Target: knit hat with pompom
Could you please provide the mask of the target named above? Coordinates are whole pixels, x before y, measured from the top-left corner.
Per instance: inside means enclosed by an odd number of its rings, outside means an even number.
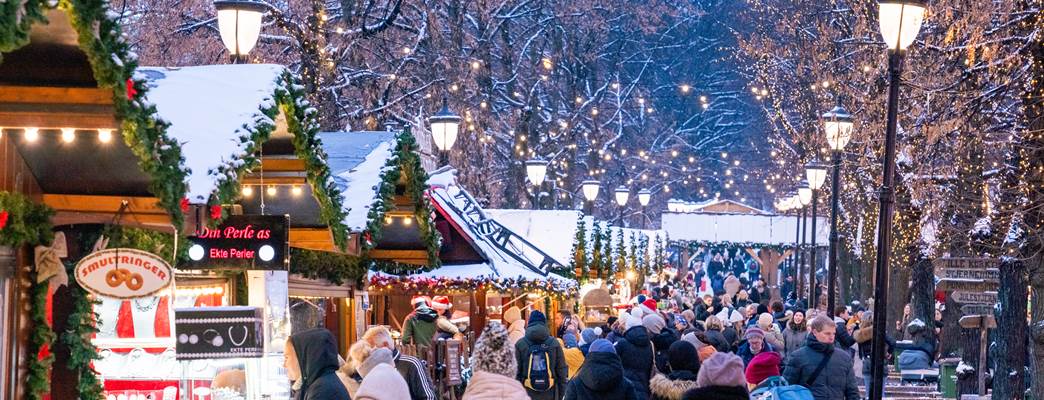
[[[471,361],[472,367],[476,370],[492,373],[514,378],[517,372],[517,364],[514,349],[509,340],[507,331],[502,324],[493,322],[486,325],[474,346]]]

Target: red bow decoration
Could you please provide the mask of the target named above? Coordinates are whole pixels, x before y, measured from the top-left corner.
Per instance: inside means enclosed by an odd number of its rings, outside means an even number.
[[[180,208],[182,212],[183,213],[187,213],[189,212],[190,204],[188,198],[184,198],[180,200]]]
[[[223,210],[222,206],[218,205],[212,205],[214,206],[210,206],[210,218],[214,220],[216,220],[221,219]]]
[[[127,93],[126,93],[128,100],[133,100],[133,99],[138,93],[137,89],[134,86],[134,81],[132,78],[128,78],[126,82],[126,89]]]
[[[9,216],[9,212],[7,211],[0,211],[0,230],[4,229],[7,223]]]

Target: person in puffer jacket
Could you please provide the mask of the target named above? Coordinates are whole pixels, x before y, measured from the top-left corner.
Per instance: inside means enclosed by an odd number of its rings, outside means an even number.
[[[606,339],[598,339],[591,344],[586,360],[575,378],[569,383],[565,392],[565,400],[637,400],[634,384],[625,377],[620,357],[615,353],[614,345]]]
[[[624,371],[624,375],[634,384],[637,398],[641,400],[647,400],[650,394],[649,383],[654,371],[654,350],[648,330],[642,325],[642,321],[634,316],[627,316],[624,335],[615,344],[616,353],[620,356]]]
[[[417,347],[418,354],[422,354],[430,345],[436,332],[436,322],[438,315],[435,311],[422,303],[418,303],[413,316],[408,319],[404,325],[401,340],[402,344],[415,344]]]
[[[700,367],[697,352],[694,346],[687,341],[681,340],[672,344],[668,351],[668,372],[664,371],[655,375],[650,381],[650,389],[653,400],[680,400],[685,392],[696,387],[696,382]]]

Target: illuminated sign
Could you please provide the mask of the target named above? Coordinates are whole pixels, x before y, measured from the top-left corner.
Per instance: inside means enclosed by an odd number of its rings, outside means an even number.
[[[190,243],[188,251],[189,261],[183,264],[179,269],[246,269],[269,270],[287,270],[289,263],[288,235],[289,231],[289,216],[234,215],[229,217],[217,227],[201,227],[195,236],[187,238]]]

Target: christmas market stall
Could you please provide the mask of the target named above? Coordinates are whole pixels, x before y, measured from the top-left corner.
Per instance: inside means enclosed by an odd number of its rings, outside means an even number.
[[[138,359],[147,359],[151,353],[172,354],[181,364],[176,374],[186,394],[198,399],[284,397],[290,392],[282,365],[285,340],[294,332],[321,326],[332,331],[345,350],[350,339],[350,303],[353,288],[350,268],[357,265],[343,221],[341,195],[328,168],[319,139],[315,115],[294,75],[279,65],[242,64],[169,68],[159,67],[140,68],[138,72],[160,117],[169,122],[168,134],[179,142],[189,171],[187,196],[181,205],[186,213],[184,255],[176,265],[176,287],[170,299],[157,298],[127,305],[117,299],[103,299],[97,309],[105,328],[94,342],[115,354],[100,360],[99,373],[104,377],[136,377],[143,373],[160,374],[164,371],[131,368]],[[145,314],[152,309],[173,309],[173,319]],[[114,355],[127,348],[131,351],[120,358]],[[148,329],[171,324],[173,329]]]
[[[751,281],[763,279],[775,300],[780,298],[780,289],[785,286],[791,288],[798,284],[793,278],[801,278],[803,274],[796,273],[793,264],[808,261],[794,253],[795,248],[812,237],[806,234],[808,221],[799,215],[780,215],[731,200],[710,200],[705,202],[693,203],[673,199],[668,202],[668,208],[661,216],[662,228],[670,234],[670,245],[679,260],[681,271],[691,270],[703,277],[701,289],[705,291],[721,290],[711,277],[731,272],[738,277]],[[815,240],[817,247],[811,250],[820,253],[827,247],[830,229],[828,219],[820,216],[817,220],[818,229]],[[826,257],[820,256],[817,263],[817,271],[826,271]],[[792,256],[786,266],[780,266]]]
[[[92,313],[92,303],[103,296],[121,297],[120,304],[147,306],[162,316],[150,321],[149,330],[170,329],[161,322],[173,315],[169,303],[155,302],[154,295],[168,293],[172,287],[174,259],[181,250],[174,239],[181,230],[187,171],[183,166],[180,144],[168,135],[166,122],[157,117],[155,107],[145,99],[148,88],[135,74],[136,61],[104,1],[20,2],[0,6],[0,183],[0,370],[0,399],[99,399],[120,382],[99,379],[95,372],[100,355],[92,340],[108,327]],[[153,398],[173,398],[179,394],[178,381],[138,380]],[[160,370],[172,363],[141,364],[141,368]]]

